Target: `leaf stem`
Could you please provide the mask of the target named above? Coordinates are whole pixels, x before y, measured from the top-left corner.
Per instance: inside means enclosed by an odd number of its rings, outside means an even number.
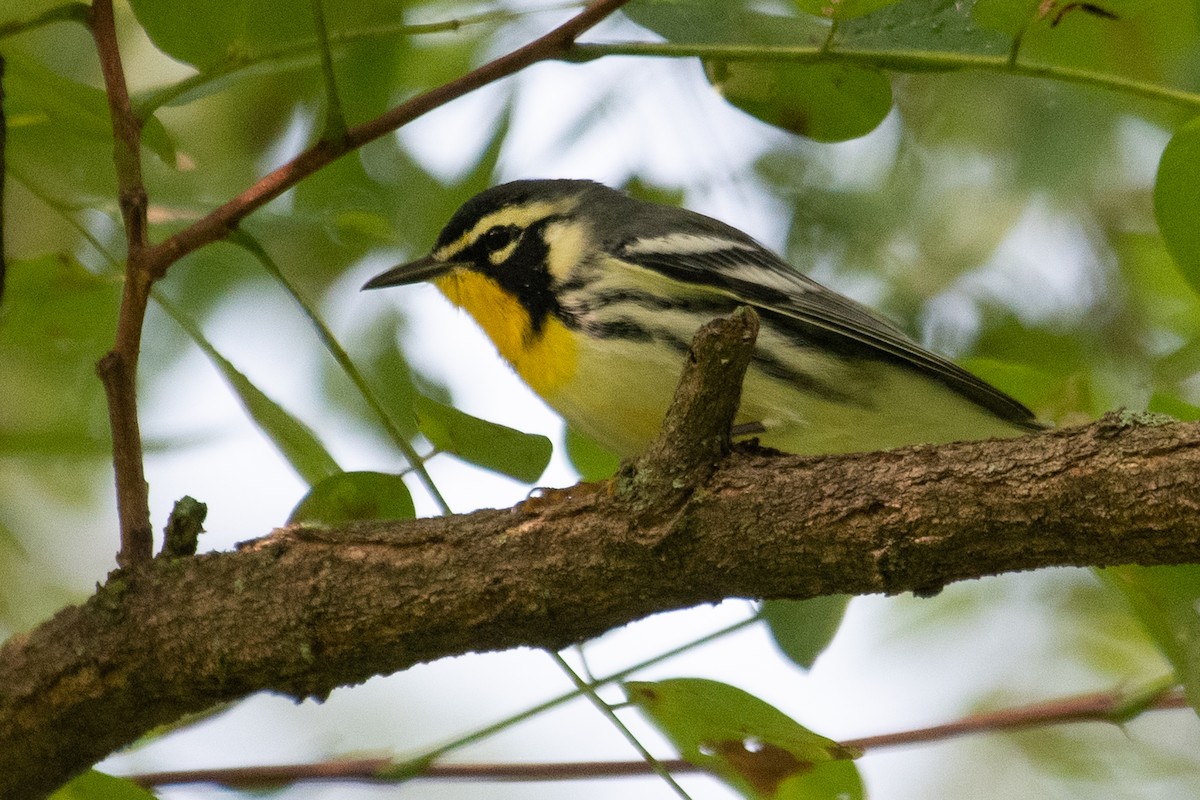
[[[326,117],[323,137],[337,141],[344,139],[347,128],[335,75],[323,0],[310,0],[316,33],[326,99]]]
[[[448,514],[452,511],[425,466],[425,462],[396,424],[351,358],[319,316],[316,309],[296,288],[262,246],[254,238],[239,229],[230,240],[248,251],[272,276],[282,287],[302,311],[326,349],[349,378],[396,446],[401,452],[443,513]]]
[[[540,704],[465,735],[459,738],[428,751],[410,761],[428,764],[449,753],[480,741],[577,698],[580,693],[576,690],[559,695]],[[755,615],[650,658],[639,663],[591,682],[594,688],[623,679],[638,671],[670,659],[683,653],[711,642],[756,623],[760,620],[760,615]]]
[[[87,25],[89,20],[90,8],[87,4],[80,2],[73,2],[53,7],[29,19],[10,21],[0,24],[0,39],[26,32],[58,22],[76,22]]]
[[[563,54],[562,61],[584,62],[615,55],[669,58],[699,58],[707,60],[785,62],[802,64],[823,63],[847,63],[903,72],[951,71],[966,69],[977,69],[1030,77],[1052,79],[1101,88],[1134,96],[1168,103],[1188,109],[1200,109],[1200,92],[1172,88],[1149,82],[1068,66],[1014,62],[1009,53],[1000,56],[915,50],[897,51],[854,49],[825,49],[824,45],[723,45],[629,42],[579,44]]]
[[[575,684],[577,688],[610,722],[639,754],[649,770],[658,775],[682,800],[692,800],[686,791],[678,784],[664,764],[654,757],[621,720],[610,705],[603,700],[592,686],[576,673],[558,652],[546,651],[560,668]]]

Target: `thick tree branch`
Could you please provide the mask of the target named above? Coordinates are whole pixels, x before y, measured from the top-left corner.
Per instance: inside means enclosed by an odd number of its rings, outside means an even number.
[[[622,492],[605,483],[504,509],[396,524],[360,524],[337,529],[286,528],[234,552],[155,561],[115,573],[87,604],[71,608],[0,650],[0,797],[31,797],[156,725],[265,688],[302,698],[449,655],[527,645],[555,649],[652,613],[735,597],[808,597],[821,594],[929,591],[952,581],[1054,565],[1168,564],[1200,561],[1200,503],[1192,477],[1200,471],[1200,424],[1137,424],[1111,417],[1089,426],[1012,440],[915,447],[880,453],[810,459],[736,449],[648,544]]]
[[[1200,528],[1192,477],[1200,468],[1200,424],[1139,425],[1112,416],[1095,425],[1028,438],[822,458],[782,456],[744,448],[728,454],[728,430],[757,329],[757,316],[745,310],[701,329],[660,436],[647,455],[609,482],[560,491],[509,509],[415,521],[279,530],[232,553],[157,558],[117,570],[86,604],[65,609],[28,635],[13,638],[0,649],[0,797],[36,797],[153,727],[266,688],[302,698],[448,655],[526,645],[554,650],[655,612],[733,597],[802,598],[831,593],[930,592],[951,581],[1040,566],[1180,563],[1200,560]]]

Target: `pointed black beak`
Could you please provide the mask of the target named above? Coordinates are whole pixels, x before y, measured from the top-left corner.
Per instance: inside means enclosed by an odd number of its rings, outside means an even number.
[[[430,280],[446,273],[458,266],[456,262],[446,262],[437,260],[430,254],[421,259],[394,267],[372,278],[362,286],[362,290],[409,284]]]

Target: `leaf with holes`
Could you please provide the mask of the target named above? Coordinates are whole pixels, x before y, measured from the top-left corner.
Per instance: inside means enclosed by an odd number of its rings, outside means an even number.
[[[777,800],[860,800],[865,796],[861,779],[852,761],[859,753],[805,728],[774,707],[736,687],[708,679],[681,678],[655,682],[632,682],[624,685],[628,698],[669,738],[686,760],[720,777],[747,798]]]

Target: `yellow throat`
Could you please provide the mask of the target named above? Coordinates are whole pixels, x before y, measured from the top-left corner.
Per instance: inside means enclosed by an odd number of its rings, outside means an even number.
[[[517,299],[489,277],[464,269],[456,269],[432,281],[451,302],[467,311],[489,337],[501,355],[533,390],[546,399],[569,381],[576,373],[578,352],[574,334],[558,319],[552,316],[547,318],[538,331],[534,331],[529,313]]]

